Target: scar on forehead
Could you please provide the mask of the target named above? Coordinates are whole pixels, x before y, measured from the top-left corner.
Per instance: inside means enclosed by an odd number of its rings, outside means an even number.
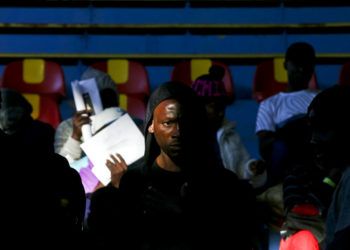
[[[173,103],[166,105],[166,110],[169,111],[173,111],[177,109],[179,105],[176,103]]]

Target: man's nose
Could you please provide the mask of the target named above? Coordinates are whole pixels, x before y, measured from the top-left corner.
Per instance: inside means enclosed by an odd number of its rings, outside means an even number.
[[[176,123],[174,126],[174,128],[172,136],[176,137],[180,136],[180,128],[179,123]]]

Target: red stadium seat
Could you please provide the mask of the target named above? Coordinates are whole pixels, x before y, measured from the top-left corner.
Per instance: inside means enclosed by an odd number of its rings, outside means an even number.
[[[104,72],[108,73],[117,85],[117,87],[119,94],[119,99],[120,107],[125,109],[131,115],[144,120],[148,98],[150,94],[150,87],[149,80],[147,72],[145,68],[142,64],[138,62],[121,59],[110,59],[106,61],[97,62],[91,65],[93,67]]]
[[[298,232],[286,239],[281,239],[280,244],[279,250],[320,250],[318,242],[316,238],[310,231],[306,230],[300,230]]]
[[[341,70],[339,78],[339,84],[342,85],[350,85],[350,61],[345,63],[344,63],[341,69]]]
[[[226,90],[229,96],[231,101],[233,101],[235,96],[234,89],[234,85],[232,76],[228,66],[221,62],[215,61],[208,59],[193,59],[188,61],[184,61],[176,64],[175,65],[172,72],[171,79],[174,81],[178,81],[183,82],[189,85],[194,81],[201,75],[208,74],[209,68],[213,65],[219,65],[225,69],[225,74],[223,80]]]
[[[63,71],[60,65],[54,62],[48,61],[41,59],[26,59],[18,61],[13,61],[5,66],[1,87],[14,89],[23,94],[33,107],[32,118],[51,124],[55,129],[61,120],[59,105],[60,101],[65,95],[65,84]]]
[[[287,78],[287,72],[284,68],[284,58],[276,58],[264,61],[257,65],[257,66],[253,83],[253,98],[258,102],[260,102],[272,95],[279,93],[277,92],[285,91],[287,88],[288,79]],[[316,89],[318,88],[316,76],[314,73],[309,83],[309,87],[312,89]]]

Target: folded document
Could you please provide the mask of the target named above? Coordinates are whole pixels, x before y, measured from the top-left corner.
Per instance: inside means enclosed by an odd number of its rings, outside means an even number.
[[[118,153],[122,156],[128,165],[132,164],[144,155],[145,147],[144,137],[140,130],[128,114],[125,114],[113,122],[83,143],[82,142],[81,147],[94,166],[92,171],[101,182],[106,186],[110,181],[111,175],[109,170],[105,164],[107,159],[110,159],[110,155]]]

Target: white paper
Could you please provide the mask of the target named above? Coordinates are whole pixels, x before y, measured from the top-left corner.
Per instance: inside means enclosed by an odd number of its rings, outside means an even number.
[[[94,134],[103,128],[103,127],[117,119],[121,117],[125,112],[120,109],[117,107],[111,107],[103,110],[103,111],[96,115],[90,117],[91,119],[91,130],[92,134]]]
[[[89,109],[93,111],[93,115],[100,113],[103,109],[101,100],[98,89],[97,84],[94,78],[84,80],[80,81],[75,81],[71,82],[73,96],[74,98],[76,109],[78,111]],[[87,124],[82,126],[82,131],[83,137],[85,141],[92,137],[91,126]]]
[[[107,159],[110,159],[110,155],[118,153],[122,156],[128,165],[129,165],[139,159],[144,155],[145,147],[144,137],[140,130],[128,114],[124,114],[124,115],[93,136],[87,141],[81,144],[81,147],[94,166],[92,171],[101,182],[106,185],[110,182],[111,176],[109,170],[105,164]]]

